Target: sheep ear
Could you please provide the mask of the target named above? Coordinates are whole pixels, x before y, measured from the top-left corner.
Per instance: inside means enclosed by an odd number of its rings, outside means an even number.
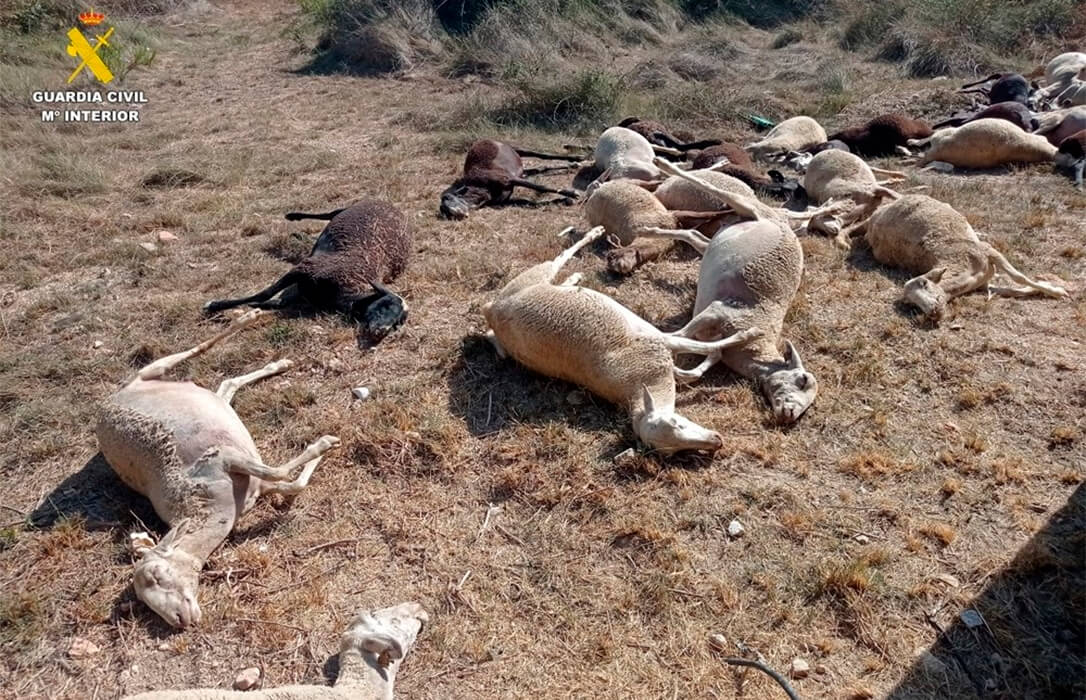
[[[190,518],[185,518],[177,523],[160,541],[156,548],[160,550],[167,550],[174,547],[178,539],[184,536],[187,532],[191,522]]]
[[[653,396],[646,385],[642,384],[641,388],[643,401],[645,406],[646,412],[651,413],[655,412],[655,408]]]
[[[802,360],[797,350],[791,341],[785,341],[787,352],[787,360],[789,364],[789,369],[803,371],[804,367]]]
[[[934,283],[939,283],[943,276],[946,271],[946,267],[939,267],[931,270],[924,275],[925,278]]]

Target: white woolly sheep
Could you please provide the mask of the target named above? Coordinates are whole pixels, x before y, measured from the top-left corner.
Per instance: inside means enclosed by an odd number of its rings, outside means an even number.
[[[1045,68],[1046,86],[1034,92],[1033,101],[1035,108],[1042,108],[1049,104],[1059,107],[1077,106],[1086,104],[1086,53],[1068,52],[1057,56],[1049,61]]]
[[[198,575],[205,562],[259,497],[267,493],[296,494],[306,487],[323,454],[339,445],[338,437],[324,436],[280,467],[265,466],[249,432],[230,405],[238,388],[289,369],[292,363],[284,359],[251,373],[223,381],[215,393],[189,382],[165,381],[164,374],[179,363],[198,356],[268,313],[252,309],[213,337],[188,350],[161,358],[142,368],[132,380],[102,404],[96,431],[101,454],[124,483],[150,500],[158,516],[173,528],[156,546],[142,550],[135,566],[133,585],[137,596],[168,623],[183,628],[199,622],[201,615],[197,597]],[[300,475],[291,481],[291,472],[301,467]]]
[[[709,343],[665,334],[605,294],[575,285],[579,275],[574,275],[561,284],[553,283],[561,268],[582,247],[604,233],[599,226],[552,261],[536,265],[519,274],[500,291],[497,298],[483,307],[491,342],[501,357],[509,356],[538,373],[576,383],[628,411],[636,434],[649,447],[666,455],[683,450],[717,450],[724,444],[720,435],[675,413],[675,377],[683,372],[674,365],[674,354],[712,355],[757,339],[762,331],[753,327],[724,339]]]
[[[936,161],[945,162],[957,167],[980,169],[997,167],[1014,163],[1052,162],[1057,149],[1043,137],[1026,133],[1010,122],[1000,119],[980,119],[958,127],[950,127],[936,131],[932,136],[926,139],[910,141],[909,146],[931,145],[920,160],[924,164]]]
[[[827,134],[821,125],[811,117],[805,116],[796,116],[783,121],[772,129],[760,140],[746,146],[746,150],[756,158],[769,159],[787,154],[791,152],[801,151],[827,141]]]
[[[419,603],[410,602],[357,615],[341,638],[338,676],[332,687],[320,685],[298,685],[242,692],[214,688],[153,691],[128,697],[123,700],[393,700],[394,686],[399,667],[414,645],[419,633],[430,617]]]
[[[811,201],[822,206],[839,202],[850,202],[855,206],[841,216],[825,215],[812,218],[807,226],[807,231],[820,231],[834,237],[837,245],[848,248],[847,226],[870,215],[876,202],[883,197],[896,198],[896,193],[886,189],[883,185],[906,179],[905,173],[872,168],[857,156],[845,151],[827,150],[816,155],[808,165],[804,178],[804,190]],[[891,179],[881,182],[875,179],[875,172]]]
[[[905,283],[903,297],[936,323],[942,318],[949,300],[978,289],[986,288],[994,274],[1001,272],[1025,287],[989,288],[991,293],[1006,296],[1029,296],[1041,294],[1058,298],[1067,296],[1067,292],[1059,286],[1033,280],[1018,271],[993,246],[981,241],[966,218],[949,205],[926,195],[910,193],[878,210],[856,230],[866,229],[865,240],[871,247],[875,259],[886,265],[902,268],[919,275]]]
[[[667,171],[725,203],[748,220],[723,228],[704,248],[692,321],[672,335],[707,341],[757,327],[764,335],[750,343],[708,356],[697,368],[680,373],[680,381],[694,381],[717,361],[722,361],[735,372],[755,382],[769,403],[777,420],[794,423],[813,402],[817,393],[817,380],[804,367],[798,352],[790,342],[785,341],[787,357],[778,349],[785,317],[799,288],[803,270],[803,254],[798,239],[786,224],[776,219],[761,217],[760,208],[751,206],[753,198],[719,188],[697,175],[660,165]]]
[[[607,234],[614,237],[622,247],[608,254],[608,268],[615,273],[627,274],[640,265],[661,255],[670,245],[635,243],[637,238],[677,238],[693,245],[707,241],[698,231],[686,227],[692,224],[702,224],[710,220],[726,216],[728,212],[714,211],[670,211],[647,189],[633,180],[621,179],[590,186],[584,206],[584,212],[590,226],[602,226]]]

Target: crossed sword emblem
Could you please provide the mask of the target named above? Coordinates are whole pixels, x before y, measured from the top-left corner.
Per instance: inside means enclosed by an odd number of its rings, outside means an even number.
[[[115,29],[111,27],[104,35],[96,37],[96,42],[93,47],[78,29],[74,28],[67,33],[71,43],[67,48],[68,55],[81,58],[81,63],[66,81],[70,84],[86,66],[102,83],[109,83],[114,76],[96,52],[104,45],[109,46],[108,39]]]

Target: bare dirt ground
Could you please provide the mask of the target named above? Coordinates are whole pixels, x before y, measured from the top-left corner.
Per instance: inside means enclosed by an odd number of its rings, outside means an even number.
[[[624,414],[596,398],[496,358],[484,340],[480,308],[509,276],[560,251],[557,231],[581,222],[578,207],[484,210],[457,224],[436,219],[437,195],[458,169],[468,135],[442,122],[467,91],[489,88],[421,72],[395,80],[310,75],[282,33],[295,5],[278,2],[230,4],[163,21],[160,56],[124,85],[149,95],[139,125],[41,125],[32,110],[0,113],[0,467],[4,481],[0,538],[0,695],[7,697],[106,697],[166,687],[230,686],[238,669],[260,664],[268,685],[326,682],[341,632],[355,610],[417,598],[433,615],[397,681],[399,697],[779,697],[779,690],[761,674],[730,669],[705,644],[710,632],[754,647],[778,670],[802,656],[817,672],[793,683],[802,697],[1083,697],[1086,426],[1086,198],[1043,167],[966,176],[917,174],[913,181],[956,207],[1025,273],[1067,281],[1072,300],[962,297],[937,329],[920,322],[896,303],[907,275],[878,266],[865,251],[844,255],[823,239],[804,239],[807,275],[785,329],[822,385],[815,407],[793,428],[775,427],[756,389],[721,369],[679,395],[684,415],[724,433],[726,445],[714,458],[613,460],[635,441]],[[133,598],[124,538],[143,523],[165,532],[145,500],[124,489],[95,450],[95,404],[150,358],[191,346],[221,326],[200,314],[202,302],[262,288],[307,247],[320,222],[288,226],[283,211],[334,209],[365,194],[401,205],[417,227],[416,257],[398,286],[412,305],[408,324],[372,352],[359,351],[352,328],[332,316],[286,317],[237,337],[177,372],[207,386],[284,356],[298,363],[289,373],[241,391],[235,404],[270,464],[284,461],[324,432],[344,440],[295,502],[261,502],[211,558],[201,579],[202,624],[176,633]],[[693,256],[679,250],[622,282],[609,278],[598,252],[583,254],[569,268],[664,328],[681,325],[693,301],[697,266]],[[852,104],[828,126],[870,116],[888,105],[938,104],[939,83],[885,82],[885,65],[855,64],[852,81],[878,80],[878,99]],[[735,80],[770,92],[768,35],[750,31]],[[553,149],[569,135],[505,131],[506,139]],[[88,659],[69,657],[75,636],[102,648]],[[975,630],[956,621],[972,606],[987,622]],[[168,186],[144,186],[149,175],[186,173]],[[372,401],[352,402],[350,387],[371,386]],[[741,540],[725,535],[733,517],[747,526]],[[146,251],[161,229],[180,238]],[[779,53],[804,68],[801,46]]]

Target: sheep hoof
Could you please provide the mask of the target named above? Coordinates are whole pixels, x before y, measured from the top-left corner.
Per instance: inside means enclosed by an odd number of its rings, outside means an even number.
[[[952,173],[954,170],[954,166],[950,163],[942,161],[932,161],[922,170],[932,170],[941,173]]]

